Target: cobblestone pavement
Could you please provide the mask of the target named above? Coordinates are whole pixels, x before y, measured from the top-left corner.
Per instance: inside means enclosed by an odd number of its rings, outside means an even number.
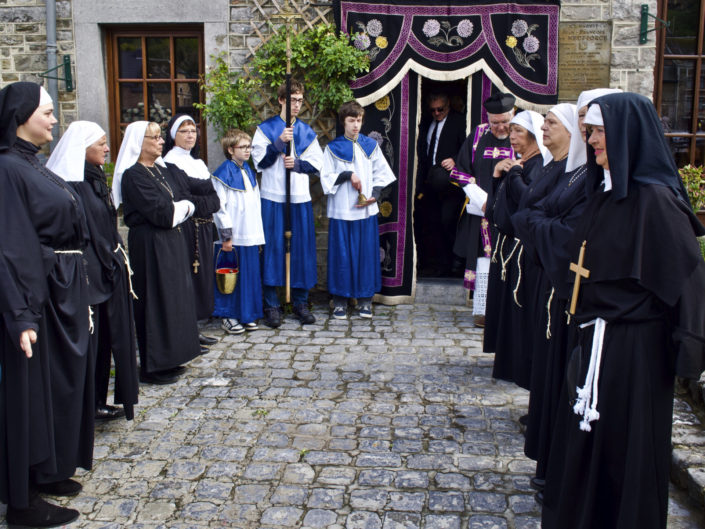
[[[492,356],[480,352],[481,337],[467,308],[432,305],[375,306],[375,319],[332,320],[322,305],[314,308],[318,323],[304,328],[290,318],[278,330],[265,329],[237,336],[226,335],[213,323],[207,333],[220,338],[210,353],[192,362],[186,375],[175,386],[143,386],[135,421],[104,424],[97,428],[94,470],[79,475],[85,491],[64,503],[80,510],[83,515],[70,528],[206,528],[453,529],[524,529],[540,527],[540,513],[528,483],[535,465],[523,456],[523,439],[517,419],[526,412],[528,394],[512,385],[491,379]],[[682,492],[672,490],[668,528],[697,528],[702,515]]]

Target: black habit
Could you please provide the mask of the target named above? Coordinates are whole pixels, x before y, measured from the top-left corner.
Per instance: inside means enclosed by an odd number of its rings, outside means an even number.
[[[181,224],[173,228],[174,201],[189,200],[196,203],[188,188],[187,179],[179,169],[169,163],[167,168],[156,165],[149,168],[137,163],[124,172],[121,185],[124,204],[124,220],[129,228],[128,240],[131,264],[134,271],[133,286],[138,298],[134,301],[135,323],[139,348],[141,370],[146,373],[163,371],[174,368],[193,359],[200,354],[189,248]]]
[[[89,320],[86,273],[82,253],[88,241],[88,231],[80,199],[61,179],[42,166],[36,157],[37,147],[21,139],[14,139],[14,145],[0,145],[0,224],[6,227],[2,232],[0,244],[9,275],[2,279],[2,288],[8,287],[0,336],[0,364],[2,371],[0,409],[0,501],[21,509],[28,506],[30,484],[60,481],[73,476],[77,465],[89,470],[92,464],[94,416],[91,354],[88,354]],[[19,335],[29,328],[38,332],[32,358],[28,359],[18,345]],[[20,98],[32,95],[31,86],[36,87],[35,110],[39,100],[39,87],[33,83],[15,83],[24,86]]]
[[[705,353],[705,306],[700,298],[705,285],[705,266],[696,237],[705,232],[692,213],[652,103],[640,95],[624,93],[605,96],[592,102],[602,108],[612,188],[605,192],[601,186],[603,169],[596,165],[594,150],[588,145],[586,188],[589,202],[572,242],[571,261],[576,263],[582,241],[586,241],[584,267],[591,271],[589,277],[582,279],[576,312],[571,323],[577,331],[570,343],[567,376],[561,396],[547,471],[542,522],[543,529],[662,529],[666,528],[674,375],[698,378],[703,368]],[[597,386],[599,399],[589,398],[588,404],[595,403],[599,416],[590,422],[573,410],[576,388],[585,385],[587,366],[591,356],[596,317],[606,321]]]
[[[134,415],[134,405],[138,400],[138,383],[136,367],[136,339],[134,330],[132,298],[130,291],[130,280],[123,242],[117,230],[117,214],[106,178],[101,168],[86,161],[83,181],[69,183],[81,197],[86,214],[91,240],[86,252],[90,290],[89,300],[93,308],[94,331],[91,337],[91,349],[96,360],[95,375],[95,386],[96,404],[105,405],[108,388],[111,360],[112,355],[115,365],[115,383],[114,402],[124,406],[126,418],[130,421]]]

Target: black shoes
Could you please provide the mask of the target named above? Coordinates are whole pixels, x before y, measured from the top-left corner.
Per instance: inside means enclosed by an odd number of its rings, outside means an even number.
[[[533,477],[532,477],[530,481],[530,485],[533,489],[538,491],[541,492],[544,490],[546,482],[545,479],[539,478],[535,476]]]
[[[105,421],[114,420],[125,416],[124,409],[120,407],[112,406],[105,404],[100,404],[96,407],[95,416],[95,421]]]
[[[294,305],[293,310],[294,315],[298,318],[301,324],[312,324],[316,322],[315,318],[309,309],[307,303],[302,304]]]
[[[206,354],[210,352],[210,350],[209,348],[205,346],[201,346],[200,349],[200,355],[202,355]]]
[[[76,496],[82,489],[82,485],[77,481],[70,479],[66,479],[64,480],[50,483],[36,484],[35,487],[38,492],[55,496],[69,497]]]
[[[168,369],[163,372],[163,373],[168,375],[179,376],[185,373],[187,369],[185,366],[181,365],[173,368]]]
[[[264,316],[263,323],[267,326],[271,328],[276,328],[280,326],[282,321],[281,318],[281,313],[279,307],[264,307]]]
[[[40,527],[54,527],[64,525],[72,522],[78,518],[79,514],[77,510],[58,506],[47,502],[38,495],[30,499],[28,508],[24,509],[18,509],[8,505],[7,509],[6,518],[8,525],[15,526]]]
[[[199,334],[199,339],[200,345],[204,346],[208,346],[216,344],[218,341],[217,339],[212,337],[206,336],[202,334]]]
[[[139,379],[141,383],[159,385],[165,385],[174,383],[178,381],[178,376],[171,373],[167,370],[168,371],[144,372],[140,371]]]

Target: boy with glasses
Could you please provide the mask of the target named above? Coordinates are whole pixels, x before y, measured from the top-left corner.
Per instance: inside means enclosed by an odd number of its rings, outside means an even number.
[[[277,93],[281,110],[280,114],[265,121],[258,126],[252,142],[252,156],[257,170],[262,172],[261,190],[262,202],[262,218],[266,242],[263,251],[262,265],[265,324],[274,328],[280,326],[282,313],[276,287],[285,286],[285,212],[287,199],[286,190],[286,169],[290,169],[291,184],[290,193],[291,229],[291,290],[294,314],[302,324],[313,324],[315,320],[308,307],[308,292],[317,281],[315,233],[311,197],[309,189],[309,177],[318,173],[322,167],[322,152],[313,129],[297,118],[304,102],[304,87],[300,82],[291,80],[291,115],[293,122],[291,127],[286,127],[286,85],[280,86]],[[291,154],[286,156],[286,145],[291,142]]]
[[[255,174],[247,162],[251,151],[251,137],[241,130],[230,129],[221,140],[223,151],[227,159],[214,172],[212,182],[220,200],[221,208],[213,217],[221,240],[215,247],[216,261],[215,266],[231,263],[239,268],[239,275],[234,291],[230,294],[223,294],[215,288],[215,301],[213,315],[222,318],[222,329],[231,334],[237,334],[258,329],[256,321],[262,317],[262,285],[260,271],[259,247],[265,242],[261,216],[260,195]]]

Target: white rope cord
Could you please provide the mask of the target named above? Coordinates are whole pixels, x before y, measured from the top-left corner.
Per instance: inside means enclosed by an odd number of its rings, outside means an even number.
[[[547,340],[551,339],[552,335],[550,331],[551,323],[551,306],[553,297],[555,292],[555,288],[552,288],[547,305],[546,304],[547,314],[547,319],[546,336]]]
[[[523,253],[523,245],[522,243],[517,259],[518,277],[516,285],[513,291],[513,295],[515,303],[521,308],[523,308],[521,304],[519,303],[517,298],[518,292],[521,282],[522,274],[521,261],[521,257]],[[520,242],[517,238],[517,244]]]
[[[119,251],[122,253],[124,260],[128,273],[128,277],[129,291],[132,296],[135,300],[139,298],[133,290],[132,284],[131,277],[134,273],[131,268],[129,258],[125,250],[120,243],[113,252],[116,253]]]
[[[94,325],[93,316],[94,313],[91,306],[89,304],[88,308],[89,314],[89,334],[93,334],[95,329]]]
[[[500,244],[496,244],[494,250],[491,260],[492,263],[497,263],[496,257],[498,249],[501,246],[499,245],[503,246],[506,237],[503,233],[501,236],[501,242]]]
[[[606,326],[606,321],[599,317],[590,322],[584,323],[579,327],[583,328],[594,325],[595,326],[593,337],[589,366],[584,385],[582,388],[577,388],[578,397],[573,408],[574,413],[583,417],[580,423],[580,429],[587,432],[591,431],[590,422],[599,420],[601,414],[597,411],[598,399],[598,390],[602,351]]]
[[[84,251],[80,250],[54,250],[54,253],[57,254],[78,254],[82,255]]]

